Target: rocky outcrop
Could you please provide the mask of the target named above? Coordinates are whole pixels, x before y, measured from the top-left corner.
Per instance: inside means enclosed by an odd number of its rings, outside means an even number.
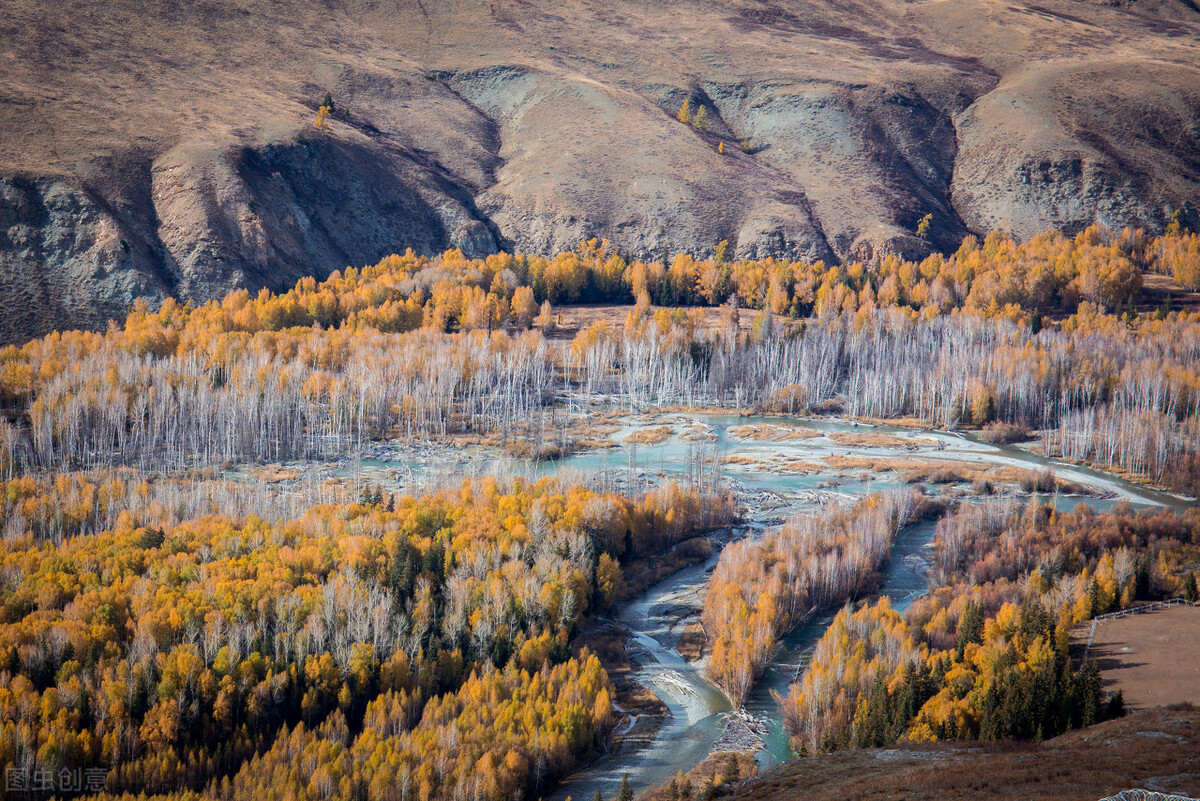
[[[169,296],[205,303],[238,288],[284,290],[306,275],[324,276],[345,266],[367,264],[408,248],[427,254],[457,247],[470,256],[487,255],[500,249],[493,229],[474,207],[470,194],[410,158],[366,143],[319,137],[256,148],[190,142],[178,145],[140,168],[109,177],[133,185],[143,200],[139,207],[122,209],[98,191],[71,177],[0,177],[0,303],[3,339],[11,340],[57,328],[99,328],[122,315],[139,296],[156,303]]]
[[[448,77],[451,87],[498,124],[503,165],[477,202],[515,249],[533,253],[552,253],[593,237],[607,237],[627,254],[656,258],[666,250],[711,251],[720,240],[732,242],[739,257],[775,255],[826,260],[835,258],[801,191],[768,165],[745,154],[726,135],[727,157],[713,157],[722,140],[719,117],[714,116],[704,132],[678,122],[647,94],[603,85],[581,77],[512,68]],[[687,94],[676,91],[679,104]]]
[[[305,275],[326,275],[336,268],[373,262],[407,248],[426,254],[458,247],[471,257],[496,252],[498,244],[487,224],[451,188],[438,185],[438,176],[385,147],[321,136],[286,144],[230,150],[204,144],[183,144],[155,160],[152,170],[152,195],[159,224],[157,233],[169,268],[178,278],[178,293],[192,299],[217,298],[235,288],[265,286],[274,290],[285,289]]]
[[[1160,228],[1175,209],[1200,226],[1200,13],[1183,0],[1140,0],[1119,4],[1066,0],[1028,7],[994,0],[936,3],[782,0],[476,3],[292,3],[285,14],[254,1],[183,4],[125,0],[92,3],[87,15],[53,4],[14,0],[8,15],[0,97],[7,124],[0,131],[0,343],[64,327],[101,328],[138,298],[206,301],[236,288],[287,288],[299,278],[372,262],[406,248],[429,254],[456,247],[473,256],[509,249],[548,254],[592,237],[608,237],[621,252],[646,258],[681,249],[707,256],[721,239],[740,257],[778,256],[833,261],[954,249],[967,233],[1002,229],[1024,238],[1051,227],[1073,231],[1093,222]],[[337,108],[328,135],[312,127],[316,101],[330,90]],[[707,114],[703,127],[680,122],[675,116],[684,99]],[[925,213],[933,222],[928,240],[913,235]]]
[[[953,187],[954,198],[969,226],[977,230],[1005,229],[1024,239],[1050,227],[1072,231],[1096,221],[1117,228],[1130,224],[1155,224],[1168,218],[1172,211],[1195,203],[1200,154],[1193,144],[1200,142],[1200,110],[1195,93],[1178,94],[1161,88],[1197,76],[1194,68],[1158,66],[1136,75],[1086,66],[1019,72],[970,106],[957,119],[959,145]],[[1103,82],[1111,92],[1100,98],[1088,97],[1088,88]],[[1047,95],[1067,97],[1066,103],[1047,103]],[[1171,146],[1188,142],[1189,148]]]
[[[79,328],[102,328],[110,318],[120,316],[138,296],[158,301],[172,293],[171,282],[160,272],[158,254],[139,235],[136,225],[106,201],[68,177],[16,175],[0,176],[0,342],[19,340],[22,336],[43,333],[53,326]]]

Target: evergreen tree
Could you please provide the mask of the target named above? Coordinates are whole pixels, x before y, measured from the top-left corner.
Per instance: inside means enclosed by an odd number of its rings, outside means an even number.
[[[1160,320],[1164,320],[1168,318],[1172,311],[1173,301],[1172,293],[1168,292],[1161,303],[1157,308],[1155,314],[1155,319]]]
[[[624,774],[621,783],[617,798],[617,801],[633,801],[634,795],[629,779],[629,774]]]
[[[445,549],[443,543],[437,542],[425,553],[422,568],[422,572],[428,573],[432,574],[439,584],[444,579],[445,567]]]
[[[417,572],[416,556],[406,537],[398,534],[396,545],[389,563],[387,578],[387,584],[398,604],[402,604],[412,596]]]
[[[1123,691],[1118,690],[1109,700],[1105,710],[1105,719],[1113,719],[1125,716],[1125,708],[1123,698]]]
[[[1075,680],[1074,706],[1073,723],[1077,720],[1080,726],[1088,726],[1100,720],[1100,681],[1099,670],[1094,662],[1089,662],[1080,671]]]
[[[978,644],[982,643],[984,621],[980,605],[975,600],[969,600],[965,605],[964,610],[959,621],[957,631],[957,645],[958,659],[962,658],[966,645],[973,643]]]
[[[1102,605],[1100,600],[1099,585],[1096,579],[1092,578],[1088,585],[1087,592],[1088,605],[1090,612],[1090,616],[1095,617],[1103,612]]]
[[[1020,610],[1019,634],[1022,645],[1027,646],[1039,636],[1047,636],[1052,634],[1053,624],[1049,614],[1036,597],[1031,596],[1023,601]]]
[[[1135,570],[1135,599],[1139,600],[1144,599],[1148,596],[1150,588],[1150,574],[1148,560],[1143,556],[1137,560]]]

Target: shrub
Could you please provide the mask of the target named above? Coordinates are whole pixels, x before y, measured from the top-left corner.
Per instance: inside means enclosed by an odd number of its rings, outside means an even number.
[[[994,421],[984,426],[979,435],[983,441],[995,444],[1009,444],[1026,440],[1029,436],[1029,431],[1024,425]]]

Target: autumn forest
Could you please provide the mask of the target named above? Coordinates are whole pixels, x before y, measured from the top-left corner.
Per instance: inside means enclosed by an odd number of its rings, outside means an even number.
[[[598,797],[705,798],[729,792],[766,746],[741,743],[672,767],[670,785],[632,769],[638,712],[638,652],[621,609],[682,569],[695,570],[698,601],[678,623],[696,643],[687,660],[733,711],[750,703],[801,629],[831,618],[783,686],[769,688],[771,719],[786,733],[790,757],[907,743],[1044,739],[1124,714],[1124,699],[1072,650],[1072,633],[1098,616],[1158,600],[1197,600],[1200,541],[1200,311],[1200,237],[1174,224],[1163,236],[1091,226],[1072,236],[1051,232],[1020,242],[998,232],[917,262],[888,254],[865,264],[734,259],[726,242],[706,261],[684,253],[646,263],[596,239],[550,258],[503,253],[482,259],[406,254],[299,282],[285,293],[239,291],[203,306],[140,303],[105,331],[64,331],[0,350],[0,743],[5,798],[318,799],[474,800],[551,798],[577,772]],[[919,592],[904,600],[885,593],[900,537],[927,530]],[[677,631],[663,647],[685,653]]]

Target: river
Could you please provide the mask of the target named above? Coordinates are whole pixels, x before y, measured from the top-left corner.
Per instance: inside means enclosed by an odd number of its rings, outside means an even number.
[[[950,462],[1002,468],[1054,469],[1058,477],[1106,495],[1102,497],[1059,497],[1055,502],[1068,509],[1081,502],[1102,510],[1123,499],[1137,506],[1188,507],[1188,501],[1136,485],[1100,471],[1048,460],[1017,447],[989,445],[964,435],[837,421],[763,417],[659,415],[631,425],[613,437],[619,440],[640,428],[670,424],[673,434],[661,443],[572,456],[540,468],[547,473],[568,468],[585,472],[629,470],[632,457],[636,472],[667,476],[685,473],[697,442],[684,437],[704,432],[703,440],[723,454],[723,472],[748,502],[749,524],[741,530],[745,536],[759,536],[765,526],[808,508],[906,485],[894,471],[846,468],[801,473],[792,471],[792,465],[810,465],[841,457]],[[679,771],[688,771],[708,755],[732,709],[728,698],[704,677],[703,663],[687,663],[675,648],[681,624],[699,607],[718,553],[705,563],[684,568],[623,605],[618,620],[630,630],[629,649],[637,680],[650,687],[669,708],[668,718],[649,743],[618,751],[569,777],[550,798],[589,801],[598,789],[606,799],[615,797],[622,776],[628,773],[635,792],[666,782]],[[790,757],[790,748],[771,691],[785,695],[802,658],[822,635],[834,612],[829,610],[787,636],[777,659],[750,693],[744,708],[767,725],[758,759],[764,769]],[[930,520],[907,528],[897,536],[879,593],[890,597],[895,608],[902,610],[925,591],[926,555],[937,524]],[[758,439],[746,435],[746,427],[760,427],[773,437]],[[788,438],[789,430],[801,432],[799,438]]]

